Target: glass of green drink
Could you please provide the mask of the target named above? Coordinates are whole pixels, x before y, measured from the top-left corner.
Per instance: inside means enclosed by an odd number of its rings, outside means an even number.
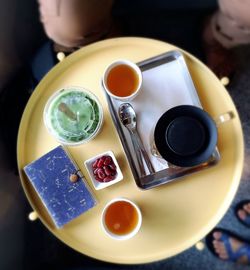
[[[103,120],[103,111],[100,103],[94,94],[84,88],[71,86],[73,87],[66,87],[54,93],[49,99],[44,110],[44,122],[50,134],[54,136],[59,142],[65,145],[79,145],[87,142],[94,138],[98,133],[101,127]]]

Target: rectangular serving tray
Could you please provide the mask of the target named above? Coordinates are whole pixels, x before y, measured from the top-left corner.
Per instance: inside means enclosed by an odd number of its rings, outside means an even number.
[[[131,103],[139,117],[138,122],[138,131],[141,136],[144,145],[150,158],[154,165],[156,172],[152,174],[148,173],[145,177],[141,175],[129,132],[121,123],[117,114],[119,106],[122,102],[110,97],[104,90],[112,118],[115,125],[125,152],[137,186],[142,189],[148,189],[177,180],[186,176],[216,165],[220,159],[220,155],[217,147],[213,154],[207,162],[193,167],[179,167],[168,164],[162,165],[161,159],[155,157],[151,154],[150,147],[150,137],[157,121],[162,114],[169,109],[175,106],[187,104],[196,106],[202,108],[199,98],[191,77],[183,55],[179,50],[174,50],[137,63],[141,70],[143,75],[143,83],[141,92]]]

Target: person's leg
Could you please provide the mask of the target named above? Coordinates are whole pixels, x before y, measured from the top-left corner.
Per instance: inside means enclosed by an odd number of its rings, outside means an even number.
[[[250,11],[249,7],[250,1],[248,0],[236,1],[238,0],[218,0],[219,10],[209,19],[205,25],[203,36],[204,47],[208,66],[220,77],[233,75],[232,74],[235,68],[235,61],[233,57],[232,51],[230,49],[236,46],[244,44],[250,44]]]
[[[211,23],[211,18],[210,18],[206,20],[203,32],[203,45],[206,61],[206,63],[215,74],[220,78],[225,77],[230,77],[234,73],[235,67],[234,59],[232,54],[231,51],[222,46],[215,38],[212,30]]]
[[[47,35],[55,44],[55,50],[58,51],[71,52],[78,48],[109,36],[115,31],[111,13],[114,0],[76,0],[72,1],[64,0],[38,0],[41,20]]]
[[[229,49],[239,45],[246,44],[250,44],[250,0],[240,0],[242,1],[234,0],[219,0],[218,2],[219,6],[219,10],[213,16],[211,22],[212,31],[215,38],[222,46]]]
[[[222,260],[234,262],[242,264],[250,264],[250,243],[228,231],[220,228],[214,230],[206,237],[207,245],[211,252],[217,257]]]

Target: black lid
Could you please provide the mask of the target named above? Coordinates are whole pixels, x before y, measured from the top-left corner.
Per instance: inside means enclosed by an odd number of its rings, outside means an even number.
[[[197,107],[189,105],[182,105],[173,108],[164,113],[157,122],[154,133],[155,145],[162,157],[172,164],[183,167],[191,167],[207,161],[213,152],[217,142],[217,129],[215,123],[205,111]]]

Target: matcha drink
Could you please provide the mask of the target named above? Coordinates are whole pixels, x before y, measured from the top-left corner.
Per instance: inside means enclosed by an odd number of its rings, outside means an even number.
[[[56,137],[61,143],[70,145],[79,144],[83,143],[88,141],[95,136],[101,127],[103,115],[101,107],[97,99],[93,94],[86,90],[75,87],[69,87],[61,90],[55,93],[49,100],[45,108],[44,115],[45,123],[50,133]]]

